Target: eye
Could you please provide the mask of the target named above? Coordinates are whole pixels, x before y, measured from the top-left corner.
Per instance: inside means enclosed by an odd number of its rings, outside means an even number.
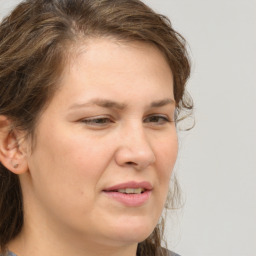
[[[144,119],[144,123],[150,123],[154,125],[161,125],[171,122],[167,116],[163,115],[153,115],[149,116]]]
[[[96,127],[104,127],[110,125],[112,123],[114,123],[110,118],[106,117],[92,117],[94,118],[90,118],[82,119],[81,122],[84,123],[89,126]]]

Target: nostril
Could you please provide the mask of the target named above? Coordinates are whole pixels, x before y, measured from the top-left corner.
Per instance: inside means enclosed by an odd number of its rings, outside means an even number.
[[[128,165],[135,165],[135,163],[131,161],[125,163]]]

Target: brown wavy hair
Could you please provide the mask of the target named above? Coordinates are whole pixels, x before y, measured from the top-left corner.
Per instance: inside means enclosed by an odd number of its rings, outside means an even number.
[[[178,116],[192,110],[192,102],[185,89],[186,82],[190,74],[190,64],[186,49],[186,43],[183,37],[173,29],[170,20],[166,17],[156,13],[139,0],[26,0],[19,4],[0,24],[0,115],[6,115],[13,123],[14,127],[25,131],[28,136],[33,135],[40,114],[49,102],[58,88],[57,84],[69,57],[68,53],[70,49],[88,38],[99,37],[111,37],[126,42],[137,41],[154,44],[165,56],[173,73],[174,81],[174,94]],[[18,176],[9,171],[0,162],[0,250],[4,252],[8,243],[21,231],[23,224],[23,212],[22,193]],[[167,251],[160,249],[163,236],[164,223],[160,222],[150,236],[138,245],[137,256],[167,255]],[[172,187],[175,193],[171,197],[170,203],[174,203],[178,195],[176,187]]]

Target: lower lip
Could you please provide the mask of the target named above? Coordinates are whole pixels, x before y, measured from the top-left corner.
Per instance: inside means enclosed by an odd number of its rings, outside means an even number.
[[[127,206],[134,207],[142,206],[144,204],[149,200],[151,193],[151,191],[145,191],[144,193],[138,194],[128,194],[117,192],[108,192],[104,191],[105,194],[111,198]]]

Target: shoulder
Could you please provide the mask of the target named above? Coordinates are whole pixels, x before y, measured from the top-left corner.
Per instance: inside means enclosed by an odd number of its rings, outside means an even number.
[[[168,250],[167,249],[168,255],[169,256],[180,256],[180,255]]]
[[[171,253],[167,256],[181,256],[173,252],[169,252]]]
[[[173,252],[169,251],[168,254],[169,252],[168,256],[181,256]]]
[[[174,252],[167,249],[168,248],[161,247],[159,251],[158,250],[159,255],[160,255],[164,254],[162,255],[173,256],[181,256],[178,254],[174,253]]]

